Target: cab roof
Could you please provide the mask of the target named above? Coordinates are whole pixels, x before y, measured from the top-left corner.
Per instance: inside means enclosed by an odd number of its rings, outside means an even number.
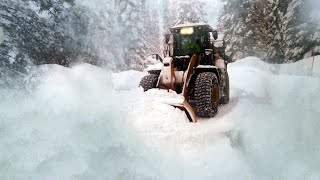
[[[185,23],[187,24],[182,24],[175,26],[171,28],[170,27],[170,32],[172,33],[176,30],[177,30],[187,27],[193,27],[201,29],[205,31],[210,32],[214,31],[214,30],[209,24],[205,23]]]

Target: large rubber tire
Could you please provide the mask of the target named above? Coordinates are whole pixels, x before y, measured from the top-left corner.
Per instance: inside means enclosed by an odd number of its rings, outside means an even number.
[[[141,79],[139,86],[141,86],[142,87],[144,91],[148,91],[149,89],[156,88],[157,83],[158,79],[159,76],[154,74],[150,74],[145,76]]]
[[[230,90],[229,77],[227,72],[226,72],[225,77],[225,81],[226,85],[223,87],[223,91],[224,97],[223,95],[220,99],[220,104],[228,104],[230,99]]]
[[[218,79],[215,73],[209,72],[203,72],[198,75],[195,84],[195,102],[196,112],[199,117],[213,117],[217,114],[218,110],[219,102],[219,86]]]

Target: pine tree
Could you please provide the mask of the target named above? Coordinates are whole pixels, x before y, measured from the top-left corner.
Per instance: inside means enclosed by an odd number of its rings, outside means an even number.
[[[255,44],[258,39],[255,39],[256,35],[256,31],[255,26],[257,25],[253,23],[254,17],[255,4],[254,0],[230,0],[226,2],[226,3],[221,13],[219,20],[219,27],[224,33],[224,39],[227,44],[226,50],[232,52],[231,57],[234,59],[239,59],[244,57],[249,56],[255,55]]]
[[[166,34],[170,33],[169,28],[170,28],[177,25],[187,23],[199,23],[203,22],[206,23],[207,21],[207,15],[204,9],[206,5],[205,1],[197,0],[186,1],[176,0],[163,0],[162,7],[163,5],[163,15],[162,19],[163,27],[162,26],[163,32],[163,36]],[[162,40],[164,46],[165,45],[164,41],[164,37]]]
[[[168,29],[173,26],[186,23],[199,23],[203,22],[206,23],[207,21],[207,14],[205,10],[204,9],[206,5],[205,1],[199,0],[184,1],[178,0],[164,0],[163,5],[164,12],[163,13],[163,20],[165,33],[169,33]]]
[[[307,1],[297,0],[291,0],[288,6],[287,12],[284,18],[284,26],[285,30],[284,39],[286,41],[285,54],[287,60],[291,60],[296,61],[303,58],[307,54],[312,52],[314,47],[319,45],[318,33],[319,35],[319,25],[310,21],[311,18],[312,6],[308,6]]]
[[[150,10],[152,11],[148,11],[148,16],[146,19],[146,26],[144,35],[146,40],[147,51],[147,55],[153,54],[155,53],[160,54],[160,28],[159,15],[157,11],[152,9]]]
[[[146,47],[143,33],[145,29],[144,23],[146,3],[145,0],[140,0],[132,1],[134,0],[129,0],[126,2],[122,1],[119,5],[120,9],[119,10],[120,13],[118,18],[123,25],[122,27],[122,38],[126,39],[127,43],[124,47],[125,53],[124,57],[125,61],[125,65],[129,68],[138,69],[142,69],[144,65],[143,66],[142,60],[146,57],[145,50],[146,52]]]
[[[177,25],[176,22],[178,17],[176,12],[178,11],[177,6],[178,1],[176,0],[163,0],[163,18],[163,26],[164,34],[166,34],[170,33],[169,28],[173,27],[173,26]]]
[[[178,14],[174,22],[175,25],[187,23],[192,23],[207,22],[207,18],[206,17],[207,15],[205,11],[204,10],[205,5],[206,7],[206,3],[204,1],[200,0],[194,0],[190,1],[177,1],[179,2],[173,1],[172,6],[177,6],[177,12]]]
[[[29,64],[35,64],[54,63],[64,65],[71,63],[80,61],[89,63],[115,70],[123,70],[131,68],[137,69],[141,69],[145,67],[144,60],[151,50],[158,50],[159,42],[159,31],[157,19],[151,17],[145,0],[111,0],[104,3],[100,4],[101,8],[93,10],[85,5],[75,4],[73,0],[3,0],[0,6],[0,26],[4,28],[5,40],[0,49],[1,62],[1,66],[23,67]]]
[[[225,39],[228,45],[227,50],[233,53],[232,55],[234,59],[237,59],[252,55],[263,59],[268,62],[275,63],[282,63],[290,61],[295,61],[310,56],[312,51],[320,52],[320,39],[319,24],[312,22],[312,17],[311,12],[316,11],[311,0],[308,1],[296,0],[227,0],[219,20],[219,27],[225,32]]]
[[[285,29],[283,25],[283,20],[287,10],[288,6],[288,0],[272,0],[274,1],[270,1],[270,3],[266,8],[267,13],[268,17],[268,26],[267,31],[269,42],[267,49],[267,56],[266,61],[272,63],[281,63],[285,62],[285,52],[284,54],[285,48],[284,31]]]
[[[50,63],[56,63],[65,65],[67,60],[72,54],[64,49],[65,40],[68,39],[62,31],[63,27],[63,23],[68,13],[68,8],[73,5],[73,1],[69,0],[63,1],[64,0],[50,1],[23,1],[3,0],[3,2],[0,6],[0,24],[4,29],[6,38],[0,52],[3,60],[1,63],[2,66],[9,66],[19,68],[23,68],[25,65],[33,63],[37,64]],[[32,2],[39,9],[35,10],[31,6]],[[44,14],[49,14],[49,16],[44,16]]]

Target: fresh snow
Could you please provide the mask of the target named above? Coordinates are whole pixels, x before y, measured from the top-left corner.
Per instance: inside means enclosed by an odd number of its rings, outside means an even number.
[[[111,76],[112,86],[114,90],[130,90],[138,87],[141,79],[145,74],[145,72],[141,72],[130,70],[132,71],[128,71],[117,73],[115,73],[111,74]]]
[[[148,66],[146,69],[146,71],[157,70],[161,70],[163,66],[163,64],[161,63],[155,63],[157,64],[149,65]]]
[[[181,24],[173,27],[171,28],[179,28],[186,27],[190,27],[193,26],[191,27],[198,26],[204,26],[208,25],[211,26],[207,23],[183,23],[185,24]]]
[[[274,65],[266,64],[253,56],[228,65],[231,87],[231,99],[229,104],[220,107],[218,115],[210,119],[201,119],[197,124],[189,123],[183,111],[160,102],[162,98],[180,98],[174,91],[152,90],[144,93],[138,86],[140,79],[148,73],[133,71],[112,73],[88,64],[78,65],[70,69],[55,65],[48,65],[28,68],[30,76],[25,77],[19,89],[0,88],[0,179],[205,179],[320,179],[319,161],[320,133],[320,100],[319,57],[316,58],[314,72],[308,73],[308,67],[312,66],[309,58],[294,64]]]
[[[4,34],[2,28],[0,26],[0,45],[1,45],[4,39]]]

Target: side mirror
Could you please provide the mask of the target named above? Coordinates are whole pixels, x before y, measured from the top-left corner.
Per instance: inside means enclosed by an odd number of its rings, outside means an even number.
[[[158,60],[158,58],[157,54],[152,54],[152,59],[154,59]]]
[[[152,59],[161,60],[159,61],[163,62],[162,57],[161,59],[160,55],[156,54],[152,54]]]
[[[216,41],[218,38],[218,32],[217,31],[213,31],[213,37]]]
[[[163,54],[164,52],[164,57],[169,57],[170,55],[170,51],[168,50],[164,50]]]
[[[165,43],[168,44],[170,40],[170,34],[166,34],[165,37]]]
[[[218,32],[217,31],[213,31],[212,34],[213,39],[216,40],[218,39]]]

